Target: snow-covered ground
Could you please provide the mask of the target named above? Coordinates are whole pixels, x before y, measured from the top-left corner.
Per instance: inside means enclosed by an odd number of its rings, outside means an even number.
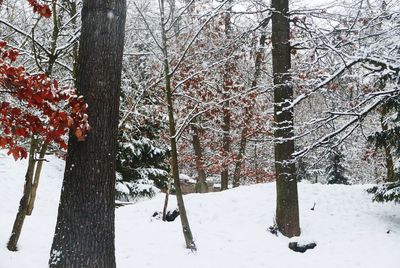
[[[179,268],[183,267],[200,268],[233,268],[298,267],[302,268],[317,267],[331,268],[374,267],[398,267],[398,246],[400,242],[400,207],[393,204],[377,204],[370,201],[371,197],[364,192],[365,186],[337,186],[300,183],[299,188],[302,233],[301,240],[314,240],[318,247],[303,254],[294,252],[287,248],[289,240],[282,236],[276,237],[267,231],[273,220],[275,205],[275,192],[274,183],[242,187],[221,193],[195,194],[185,196],[189,218],[198,248],[198,253],[192,253],[184,248],[184,241],[179,220],[169,223],[150,219],[153,212],[162,209],[163,196],[159,195],[153,199],[117,209],[116,216],[116,245],[117,267],[122,268],[140,267],[159,268]],[[64,162],[53,157],[47,157],[51,161],[45,164],[33,215],[26,219],[20,240],[18,253],[6,251],[6,243],[11,230],[23,187],[23,180],[26,166],[24,161],[16,162],[0,151],[0,268],[42,268],[46,266],[54,230]],[[170,208],[175,209],[175,200],[171,199]],[[309,210],[316,201],[315,211]]]

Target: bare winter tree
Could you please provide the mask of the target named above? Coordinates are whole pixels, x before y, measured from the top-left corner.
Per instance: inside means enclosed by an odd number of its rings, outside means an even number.
[[[168,52],[168,43],[166,27],[167,26],[165,18],[166,14],[165,9],[165,4],[164,0],[160,0],[160,18],[162,45],[162,52],[164,59],[164,78],[166,95],[168,110],[169,131],[171,150],[171,166],[177,200],[182,226],[187,249],[196,250],[196,246],[193,237],[190,227],[183,199],[180,183],[178,163],[178,156],[176,136],[176,128],[174,114],[174,110],[172,94],[173,89],[171,82],[172,71],[170,67],[170,60]],[[174,5],[170,5],[170,12],[173,12]]]
[[[323,113],[312,117],[307,123],[309,127],[305,132],[299,133],[297,138],[309,140],[308,144],[296,152],[294,156],[302,156],[317,148],[323,147],[338,146],[355,132],[363,123],[368,116],[376,112],[380,107],[377,126],[381,125],[381,115],[387,113],[382,105],[389,99],[395,98],[398,94],[399,56],[396,49],[399,29],[398,24],[398,7],[392,4],[387,5],[385,1],[360,1],[356,3],[343,3],[343,10],[337,11],[332,5],[320,10],[306,11],[302,10],[294,11],[297,17],[294,21],[295,27],[309,37],[301,36],[293,46],[300,51],[296,57],[303,57],[304,64],[297,64],[296,83],[299,90],[298,95],[289,108],[297,106],[319,94],[338,92],[343,96],[348,96],[347,100],[341,101],[340,106],[330,107]],[[328,26],[327,21],[337,21],[335,25]],[[327,130],[320,132],[326,126],[332,126]],[[387,127],[384,121],[383,130]],[[302,54],[301,50],[308,51]]]

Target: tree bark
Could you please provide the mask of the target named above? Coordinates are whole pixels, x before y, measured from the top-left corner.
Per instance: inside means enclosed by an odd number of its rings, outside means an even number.
[[[221,173],[221,191],[226,190],[228,189],[229,179],[229,168],[228,159],[230,151],[230,145],[231,141],[230,134],[230,120],[231,122],[229,107],[229,101],[225,101],[223,105],[223,123],[222,127],[223,133],[222,145],[223,153],[223,159],[224,157],[223,165]]]
[[[17,245],[22,229],[23,225],[27,212],[28,204],[30,196],[32,184],[32,180],[34,171],[35,163],[34,156],[36,148],[36,138],[32,137],[31,139],[29,156],[28,163],[28,169],[25,176],[25,182],[22,199],[21,197],[19,208],[13,226],[11,235],[7,244],[8,250],[13,251],[17,251]]]
[[[162,51],[164,58],[164,77],[166,96],[167,103],[168,109],[168,117],[169,129],[171,152],[171,167],[174,183],[178,207],[184,236],[187,248],[193,250],[191,251],[196,251],[196,247],[190,227],[185,207],[182,193],[180,185],[179,171],[178,164],[178,156],[176,138],[176,129],[174,115],[174,110],[172,93],[171,78],[169,62],[167,39],[165,25],[165,21],[164,0],[160,0],[161,25],[162,45]]]
[[[247,134],[248,130],[246,126],[242,129],[241,136],[238,155],[237,160],[235,164],[235,167],[233,177],[233,187],[237,187],[240,186],[241,174],[242,166],[244,162],[245,153],[246,153],[247,138]]]
[[[229,179],[229,162],[227,158],[229,158],[231,143],[230,131],[231,127],[231,113],[229,108],[230,106],[230,100],[225,100],[222,105],[223,117],[222,126],[223,136],[222,140],[223,158],[224,158],[223,165],[221,173],[221,191],[228,189]],[[227,99],[232,86],[232,81],[230,71],[231,67],[234,63],[230,60],[228,60],[224,67],[223,82],[223,89],[222,95],[223,99]],[[224,19],[225,31],[226,38],[229,39],[231,35],[232,28],[231,21],[231,5],[228,9]],[[230,6],[231,1],[227,2]],[[231,54],[228,51],[227,55]]]
[[[71,268],[98,267],[111,268],[115,267],[115,248],[114,241],[115,177],[119,104],[126,9],[126,0],[100,0],[94,1],[84,0],[82,11],[82,25],[78,57],[77,84],[78,94],[82,94],[88,105],[89,122],[92,128],[84,141],[78,141],[71,132],[68,145],[68,152],[54,238],[50,254],[49,267],[66,267]]]
[[[298,198],[296,174],[295,161],[292,155],[294,152],[294,131],[293,127],[294,109],[289,107],[293,98],[293,91],[290,72],[291,70],[290,37],[289,10],[288,0],[272,0],[272,9],[274,10],[272,16],[272,51],[274,82],[274,142],[275,160],[276,182],[277,196],[276,219],[277,226],[280,232],[286,236],[291,237],[300,235]]]
[[[206,181],[206,173],[204,167],[203,156],[202,149],[200,141],[199,131],[197,127],[194,123],[191,126],[193,132],[192,137],[192,142],[195,155],[196,168],[198,176],[197,175],[197,180],[195,188],[196,193],[204,193],[208,192],[208,187]]]
[[[43,159],[47,150],[48,142],[47,144],[44,140],[39,153],[39,160],[35,161],[36,165],[34,177],[30,195],[28,206],[27,210],[26,215],[29,216],[31,215],[33,210],[36,198],[37,189],[39,184],[42,169],[43,165]]]
[[[167,210],[168,208],[169,199],[171,183],[170,182],[170,178],[168,178],[167,188],[166,191],[165,196],[163,209],[162,216],[162,220],[165,221],[166,221]]]

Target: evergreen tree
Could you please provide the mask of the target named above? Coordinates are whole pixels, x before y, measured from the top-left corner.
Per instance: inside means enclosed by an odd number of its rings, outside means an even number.
[[[367,190],[367,192],[372,194],[374,195],[373,200],[379,202],[386,202],[393,201],[397,203],[400,203],[400,181],[396,181],[398,182],[387,183],[377,186],[375,186]]]
[[[384,148],[386,153],[388,147],[391,148],[392,158],[398,158],[400,147],[400,96],[397,95],[392,97],[387,98],[385,102],[381,105],[380,109],[385,116],[383,119],[382,130],[369,137],[369,141],[374,144],[378,148]],[[384,202],[393,201],[399,204],[400,200],[400,178],[398,170],[393,167],[393,176],[386,179],[387,183],[373,187],[367,190],[370,193],[374,195],[373,200],[379,202]]]
[[[116,163],[117,176],[116,185],[116,197],[118,200],[129,201],[144,197],[152,197],[160,189],[166,189],[169,171],[169,166],[167,162],[169,155],[169,148],[161,143],[161,134],[166,131],[165,120],[162,109],[163,104],[157,90],[148,90],[151,73],[150,44],[135,43],[133,46],[136,55],[124,60],[123,77],[123,82],[120,100],[121,100],[120,119],[118,142],[118,149]]]
[[[117,163],[117,172],[116,199],[128,201],[134,199],[142,197],[152,197],[157,192],[157,188],[162,189],[166,188],[169,171],[169,166],[166,160],[169,152],[167,148],[158,148],[155,141],[148,138],[137,138],[127,135],[123,135],[118,144]]]
[[[344,175],[346,170],[343,164],[345,157],[341,150],[340,150],[336,147],[335,146],[330,153],[329,160],[330,163],[326,169],[327,177],[327,183],[330,184],[344,184],[348,185],[349,183],[347,177]]]

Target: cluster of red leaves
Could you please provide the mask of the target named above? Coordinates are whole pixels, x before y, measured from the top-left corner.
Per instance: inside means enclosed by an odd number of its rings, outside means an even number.
[[[272,182],[276,180],[275,172],[267,171],[261,168],[256,169],[245,165],[242,172],[242,175],[244,179],[244,183],[247,184],[254,184]]]
[[[46,18],[50,18],[52,14],[51,10],[49,6],[45,4],[40,4],[38,1],[34,0],[27,0],[28,4],[33,7],[33,11],[34,13],[38,13],[41,16]],[[3,0],[0,0],[0,7],[3,3]]]
[[[15,67],[11,64],[15,62],[18,56],[18,52],[11,49],[6,49],[6,42],[0,40],[0,94],[8,96],[10,101],[0,101],[0,148],[9,148],[9,154],[13,155],[15,159],[23,158],[27,158],[27,152],[23,147],[18,145],[19,141],[35,135],[45,138],[47,143],[53,142],[63,148],[68,147],[62,138],[71,129],[78,140],[84,140],[85,134],[90,128],[88,124],[86,111],[87,105],[81,97],[76,96],[74,90],[64,88],[60,88],[56,80],[52,81],[44,74],[29,75],[22,66]]]
[[[33,11],[34,13],[38,13],[39,15],[44,17],[47,18],[51,17],[52,14],[50,9],[48,5],[44,4],[37,3],[39,2],[35,0],[27,0],[29,4],[33,7]]]

